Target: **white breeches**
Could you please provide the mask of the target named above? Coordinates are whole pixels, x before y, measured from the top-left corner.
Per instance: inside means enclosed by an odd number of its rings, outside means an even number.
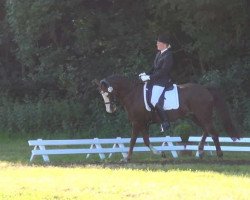
[[[151,101],[152,104],[155,108],[155,106],[158,102],[161,95],[164,89],[164,87],[156,85],[155,85],[152,90],[152,94]]]

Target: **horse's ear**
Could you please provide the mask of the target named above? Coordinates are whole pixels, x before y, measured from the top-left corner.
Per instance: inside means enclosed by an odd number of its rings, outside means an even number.
[[[92,80],[92,84],[95,84],[99,86],[100,88],[100,81],[96,80],[98,79],[93,79],[95,80]]]

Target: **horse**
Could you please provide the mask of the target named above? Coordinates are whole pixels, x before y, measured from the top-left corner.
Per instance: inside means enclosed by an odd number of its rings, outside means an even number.
[[[227,133],[234,141],[240,139],[240,135],[233,124],[225,100],[217,87],[205,86],[195,83],[187,83],[183,84],[177,85],[179,98],[179,108],[174,110],[166,110],[171,123],[181,118],[188,117],[203,130],[203,133],[198,147],[199,157],[202,158],[204,154],[204,147],[205,141],[208,135],[211,135],[216,148],[216,153],[219,158],[223,158],[223,153],[220,146],[219,135],[213,125],[213,111],[215,107],[222,121],[223,126]],[[144,84],[140,81],[136,79],[130,79],[121,75],[111,75],[99,81],[95,80],[94,82],[98,85],[98,88],[102,96],[108,113],[114,113],[117,109],[116,104],[117,100],[124,108],[132,125],[132,131],[128,155],[123,161],[129,162],[131,159],[136,140],[139,134],[142,134],[144,143],[154,154],[160,154],[150,143],[149,136],[149,125],[156,123],[160,123],[160,119],[156,112],[150,112],[146,110],[144,102],[143,89]]]

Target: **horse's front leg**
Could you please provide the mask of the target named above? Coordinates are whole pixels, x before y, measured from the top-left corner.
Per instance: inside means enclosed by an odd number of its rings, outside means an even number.
[[[158,155],[162,153],[160,152],[151,145],[149,139],[149,134],[147,133],[143,133],[143,137],[144,143],[150,150],[151,151],[155,154]]]
[[[148,125],[143,132],[143,137],[144,143],[154,154],[159,155],[161,154],[164,159],[166,156],[164,152],[159,151],[153,147],[150,143],[148,130],[148,128],[149,130]]]
[[[135,145],[138,135],[139,130],[138,126],[139,128],[138,124],[133,123],[132,126],[132,131],[130,143],[128,154],[128,156],[127,157],[122,159],[121,161],[124,162],[129,162],[131,159],[133,151],[133,149]]]
[[[123,161],[128,162],[130,161],[132,156],[133,150],[134,147],[137,139],[137,135],[133,133],[132,132],[132,136],[131,137],[129,149],[128,156],[126,158],[125,157]]]

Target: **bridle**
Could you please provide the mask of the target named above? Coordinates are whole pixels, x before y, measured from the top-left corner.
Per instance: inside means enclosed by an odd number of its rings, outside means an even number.
[[[100,93],[103,95],[107,96],[109,99],[111,101],[105,102],[105,105],[108,104],[112,105],[110,106],[115,105],[116,101],[115,95],[112,93],[114,90],[110,83],[105,79],[104,79],[100,81],[100,85],[104,85],[102,84],[106,85],[107,89],[107,91],[105,92],[102,90],[100,90]],[[111,97],[113,98],[108,97],[111,93],[112,94]]]

